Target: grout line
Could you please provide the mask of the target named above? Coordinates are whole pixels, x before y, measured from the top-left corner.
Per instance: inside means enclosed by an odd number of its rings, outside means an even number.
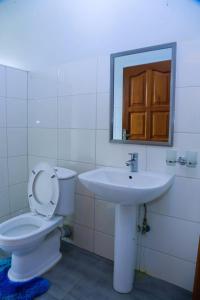
[[[22,68],[19,68],[14,66],[4,65],[5,64],[0,64],[0,66],[4,67],[5,68],[10,68],[15,70],[27,72],[28,71]]]
[[[80,161],[67,160],[63,159],[58,159],[58,161],[63,162],[61,161],[68,163],[77,163],[86,165],[91,166],[95,166],[95,164],[93,163],[84,162]],[[89,170],[93,170],[90,168],[88,170],[87,168],[87,172]],[[34,156],[36,155],[31,155]],[[40,155],[39,157],[41,157]]]
[[[12,101],[13,100],[22,101],[26,102],[27,100],[27,98],[11,97],[6,96],[6,100]]]
[[[189,262],[194,264],[195,262],[191,261],[193,260],[184,259],[180,257],[170,254],[166,252],[161,251],[153,248],[147,247],[139,243],[137,239],[136,238],[136,243],[138,250],[139,248],[144,249],[148,249],[153,251],[156,252],[173,257],[181,260]],[[100,230],[94,227],[95,228],[93,228],[89,226],[79,222],[76,220],[74,220],[74,224],[85,228],[95,232],[100,233],[114,239],[115,235],[114,234],[110,234],[106,232]]]
[[[6,117],[5,115],[6,119],[6,140],[7,146],[6,144],[7,148],[7,173],[8,193],[9,209],[9,214],[11,214],[11,203],[10,198],[9,194],[10,196],[9,180],[10,174],[9,170],[8,155],[8,129],[7,124],[8,126],[7,113],[7,101],[5,100],[5,111]],[[5,67],[5,99],[7,98],[7,67]]]
[[[7,126],[8,129],[25,129],[28,127],[26,126]]]
[[[181,220],[185,222],[189,222],[190,223],[199,225],[200,223],[200,221],[196,221],[189,219],[187,219],[175,216],[164,214],[157,212],[151,210],[151,208],[149,208],[149,213],[154,214],[152,215],[157,215],[165,217],[174,219]]]
[[[9,216],[9,218],[16,214],[17,213],[24,211],[30,208],[28,207],[30,206],[26,206],[20,209],[15,210],[17,211],[11,212],[10,210],[10,213],[0,217],[0,222],[1,224],[1,219],[8,218]]]
[[[84,128],[76,127],[78,128],[74,127],[73,128],[71,127],[72,128],[68,127],[46,127],[34,126],[36,127],[30,126],[29,129],[47,129],[47,130],[49,129],[54,130],[58,129],[59,130],[79,130],[92,131],[96,131],[96,129],[94,128]],[[104,130],[106,130],[105,128]]]
[[[59,97],[58,99],[59,95],[59,69],[57,66],[56,70],[57,74],[56,75],[56,98],[57,110],[56,115],[57,113],[57,118],[56,123],[57,121],[56,137],[56,150],[57,154],[56,159],[56,165],[58,166],[59,150],[60,150],[59,143]]]
[[[27,155],[25,152],[24,154],[14,155],[8,155],[8,158],[18,158],[27,157]],[[1,156],[0,159],[2,158]],[[5,157],[4,156],[4,158],[5,158]]]
[[[95,130],[94,149],[94,166],[96,170],[97,156],[97,104],[98,100],[97,96],[98,84],[98,71],[99,61],[99,57],[97,57],[96,60],[96,81],[95,102]],[[96,201],[94,195],[93,198],[93,231],[93,250],[95,253],[95,207]]]
[[[89,227],[89,226],[82,223],[80,223],[76,220],[75,219],[73,223],[78,226],[83,227],[92,231],[95,233],[96,232],[103,234],[109,237],[114,239],[114,235],[109,234],[104,232],[100,230],[98,230],[94,227],[95,228]]]
[[[43,102],[44,100],[44,102],[49,100],[53,101],[54,100],[55,101],[56,100],[58,96],[57,95],[53,96],[43,97],[42,96],[34,98],[30,98],[29,96],[28,101],[32,102],[30,101],[35,102],[39,101]]]
[[[200,88],[200,85],[186,85],[184,86],[177,86],[174,88],[179,89],[192,88]]]
[[[196,221],[189,219],[187,219],[176,216],[164,214],[150,210],[152,209],[148,207],[149,214],[150,213],[156,215],[165,217],[174,219],[179,220],[190,223],[198,225],[200,224],[200,221]],[[83,194],[85,193],[81,193],[77,191],[74,193],[79,196],[86,197],[92,199],[94,199],[96,201],[101,200],[99,201],[107,202],[104,199],[95,197],[96,196],[89,195]],[[138,209],[137,220],[138,224],[139,222],[139,217],[141,213],[141,209],[142,208]]]
[[[97,131],[105,131],[109,132],[109,129],[107,128],[95,128],[71,127],[51,127],[33,126],[29,126],[28,128],[31,129],[53,129],[66,130],[80,130]],[[174,134],[177,135],[183,134],[196,135],[200,135],[200,131],[198,132],[193,132],[187,131],[189,132],[183,131],[174,131]],[[132,144],[126,143],[128,144],[123,144],[124,145],[132,146],[134,145],[138,146],[155,147],[156,148],[160,147],[164,149],[166,148],[166,149],[170,148],[168,146],[164,146],[148,145],[148,146],[144,144],[145,145],[139,144]],[[11,126],[7,128],[9,128],[26,128],[26,126],[24,127],[23,126],[17,127],[16,126],[14,127]],[[122,145],[122,144],[120,141],[118,144],[116,141],[116,144]],[[0,128],[4,128],[5,127],[1,127],[0,125]],[[113,144],[112,142],[111,144]],[[200,146],[199,147],[200,149]]]
[[[8,187],[11,187],[22,184],[27,184],[28,182],[28,178],[26,181],[22,181],[12,184],[8,184]]]
[[[111,238],[113,238],[113,241],[115,236],[114,234],[109,234],[98,229],[94,228],[94,231],[98,233],[100,233],[107,236]]]
[[[189,263],[193,264],[194,266],[195,264],[195,262],[191,260],[182,258],[183,257],[179,257],[175,255],[165,252],[149,247],[147,247],[143,245],[141,245],[141,248],[150,250],[154,252],[160,253],[160,254],[175,258],[176,259]]]
[[[68,101],[66,100],[59,99],[62,98],[70,97],[83,96],[92,95],[96,95],[96,92],[79,93],[69,94],[67,94],[59,95],[58,91],[55,96],[51,96],[45,97],[47,96],[43,97],[43,96],[33,98],[29,98],[29,101],[47,101],[48,99],[51,100],[58,98],[59,101]],[[101,93],[97,93],[100,94],[106,94],[110,92],[99,92]]]
[[[186,132],[182,131],[176,131],[175,129],[174,133],[175,135],[178,134],[191,134],[189,135],[193,134],[196,135],[200,134],[200,132],[189,132],[191,131]]]
[[[29,80],[30,74],[27,70],[27,172],[26,170],[27,174],[27,182],[29,178],[28,179],[29,175],[29,154],[28,156],[29,150],[29,134],[28,130],[29,126],[29,104],[28,100],[29,94]]]

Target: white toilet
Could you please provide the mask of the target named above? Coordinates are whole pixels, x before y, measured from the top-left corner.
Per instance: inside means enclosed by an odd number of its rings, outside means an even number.
[[[29,280],[44,273],[59,261],[61,257],[60,249],[61,227],[63,223],[63,216],[74,213],[74,193],[76,172],[62,168],[53,168],[45,163],[40,163],[33,169],[29,179],[28,188],[28,195],[30,208],[31,212],[20,215],[0,224],[0,248],[12,254],[12,260],[11,267],[8,272],[8,276],[10,280],[20,282]]]

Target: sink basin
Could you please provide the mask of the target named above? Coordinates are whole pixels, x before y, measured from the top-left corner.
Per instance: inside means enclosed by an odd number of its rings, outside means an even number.
[[[92,192],[102,197],[104,201],[112,202],[116,204],[115,213],[115,234],[114,257],[114,267],[113,286],[115,290],[121,293],[128,293],[132,290],[134,279],[134,271],[136,263],[136,256],[137,234],[136,228],[137,214],[137,206],[140,204],[149,202],[159,197],[167,191],[172,185],[174,180],[174,176],[170,175],[144,171],[134,172],[130,172],[126,170],[118,168],[99,168],[79,175],[79,180]]]
[[[134,205],[139,204],[146,203],[155,199],[162,195],[171,185],[175,177],[166,174],[142,171],[138,172],[130,172],[126,170],[118,168],[100,168],[95,170],[89,171],[78,176],[80,180],[90,191],[102,197],[106,200],[111,202],[118,203],[124,205]]]

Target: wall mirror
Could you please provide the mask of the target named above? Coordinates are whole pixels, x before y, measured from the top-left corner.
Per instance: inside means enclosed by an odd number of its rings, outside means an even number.
[[[155,145],[172,146],[173,142],[175,83],[176,51],[176,42],[124,52],[111,54],[111,90],[110,141],[112,142],[144,144]]]

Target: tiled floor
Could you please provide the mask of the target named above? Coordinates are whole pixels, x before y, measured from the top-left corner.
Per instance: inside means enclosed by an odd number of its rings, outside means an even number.
[[[192,298],[190,293],[169,283],[151,277],[140,273],[137,273],[133,291],[129,294],[120,294],[114,291],[112,287],[112,279],[113,265],[111,261],[105,259],[73,246],[66,244],[62,247],[63,256],[62,260],[51,270],[43,276],[51,281],[52,285],[48,293],[36,299],[40,300],[54,300],[58,299],[69,300],[143,300],[189,300]]]

